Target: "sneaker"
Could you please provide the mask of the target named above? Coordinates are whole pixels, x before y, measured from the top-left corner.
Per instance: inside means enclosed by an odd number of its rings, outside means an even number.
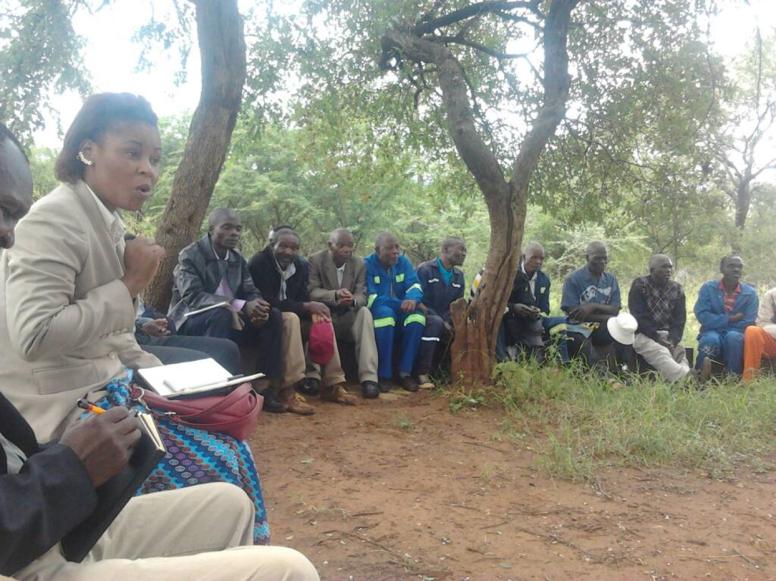
[[[321,391],[321,400],[328,401],[348,405],[357,405],[357,399],[354,395],[349,394],[344,384],[338,384],[336,385],[323,387]]]
[[[410,392],[414,392],[418,391],[419,387],[417,382],[412,376],[408,375],[400,376],[400,384],[403,389]]]

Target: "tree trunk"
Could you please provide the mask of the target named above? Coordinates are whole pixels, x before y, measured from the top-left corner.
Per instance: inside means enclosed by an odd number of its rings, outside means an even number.
[[[735,226],[742,231],[744,230],[751,204],[751,189],[750,182],[743,180],[738,185],[736,189],[735,206]]]
[[[201,59],[202,90],[199,102],[191,122],[183,157],[175,173],[170,197],[155,236],[156,240],[167,251],[158,271],[145,294],[146,301],[165,312],[170,302],[173,272],[179,251],[194,240],[198,234],[226,156],[239,109],[246,75],[246,60],[243,21],[238,11],[237,0],[194,0]]]
[[[567,39],[570,14],[578,0],[553,0],[549,5],[544,22],[544,55],[543,102],[536,118],[520,146],[508,180],[496,156],[477,131],[463,68],[449,48],[435,39],[424,35],[450,23],[469,16],[471,9],[479,13],[497,4],[480,3],[417,26],[413,29],[388,31],[382,40],[383,56],[380,61],[384,66],[396,52],[417,63],[435,63],[447,117],[448,131],[460,156],[475,179],[485,199],[489,213],[491,236],[487,261],[477,297],[467,306],[464,301],[457,301],[452,308],[455,336],[451,350],[453,378],[467,383],[484,385],[490,383],[498,331],[517,270],[526,213],[529,183],[542,152],[564,116],[569,87]]]

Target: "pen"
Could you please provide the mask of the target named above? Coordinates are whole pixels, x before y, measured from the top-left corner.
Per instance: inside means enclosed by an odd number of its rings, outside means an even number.
[[[77,402],[77,406],[80,408],[95,414],[101,414],[105,413],[105,410],[83,399],[79,399]]]

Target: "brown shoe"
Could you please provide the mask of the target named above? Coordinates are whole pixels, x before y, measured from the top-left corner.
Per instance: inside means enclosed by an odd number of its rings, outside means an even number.
[[[304,397],[297,393],[294,393],[294,395],[286,405],[286,410],[287,412],[306,416],[315,414],[315,408],[306,403]]]
[[[327,401],[348,405],[357,405],[357,399],[354,395],[349,394],[344,384],[337,384],[332,386],[325,386],[321,388],[321,399]]]

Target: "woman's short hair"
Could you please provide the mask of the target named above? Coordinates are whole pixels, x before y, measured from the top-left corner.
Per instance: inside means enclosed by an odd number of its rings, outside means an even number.
[[[158,127],[158,119],[147,100],[140,96],[128,93],[103,93],[90,96],[85,102],[66,133],[62,149],[56,160],[55,175],[60,181],[73,183],[82,178],[84,171],[84,164],[76,158],[83,141],[88,140],[96,142],[106,133],[120,124],[138,122]]]

